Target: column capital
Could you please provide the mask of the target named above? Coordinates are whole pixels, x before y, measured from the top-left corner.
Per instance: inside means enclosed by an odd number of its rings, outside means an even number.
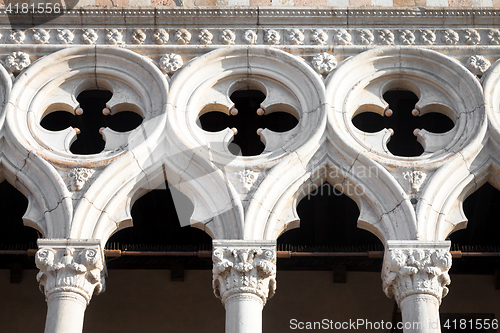
[[[398,304],[408,296],[416,294],[426,294],[434,296],[440,304],[442,298],[449,292],[447,287],[451,282],[448,272],[452,263],[452,258],[449,251],[451,243],[448,241],[433,242],[425,241],[388,241],[386,245],[382,274],[383,285],[383,289],[386,295],[390,298],[394,296]]]
[[[225,304],[228,299],[233,295],[245,293],[256,295],[262,302],[263,306],[269,298],[274,295],[276,287],[276,241],[214,240],[213,243],[213,282],[214,294]]]
[[[38,242],[39,249],[35,256],[36,267],[41,270],[37,275],[37,280],[40,284],[40,289],[45,295],[47,299],[57,292],[73,292],[83,297],[88,305],[93,294],[98,294],[105,289],[105,280],[106,270],[105,266],[104,253],[99,240],[80,240],[58,239],[39,239]]]

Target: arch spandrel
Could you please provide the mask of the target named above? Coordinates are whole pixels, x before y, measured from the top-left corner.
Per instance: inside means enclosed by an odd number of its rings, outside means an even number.
[[[214,167],[213,177],[220,177],[219,185],[225,182],[228,195],[223,195],[228,208],[240,213],[230,213],[231,218],[223,218],[224,237],[235,239],[264,239],[269,236],[265,233],[266,225],[270,219],[274,218],[276,206],[292,182],[303,177],[307,162],[319,147],[319,142],[324,133],[326,114],[324,106],[324,86],[320,76],[302,59],[276,49],[256,46],[225,48],[210,52],[191,61],[173,76],[169,99],[168,132],[173,134],[186,152],[193,152]],[[229,96],[235,91],[247,89],[259,90],[265,94],[266,98],[262,104],[263,112],[274,112],[274,105],[286,106],[285,111],[290,112],[298,118],[298,125],[288,132],[280,133],[264,130],[258,133],[266,147],[261,155],[250,156],[236,156],[230,153],[227,147],[235,134],[228,128],[216,133],[209,133],[197,126],[196,121],[199,116],[207,112],[207,103],[211,103],[212,109],[229,114],[232,106]],[[241,234],[233,233],[241,227]],[[189,168],[184,173],[189,174]]]
[[[456,185],[471,177],[470,165],[480,149],[486,130],[486,121],[481,88],[477,79],[458,61],[433,51],[398,47],[387,47],[366,51],[343,62],[326,80],[326,90],[332,140],[346,160],[357,162],[363,158],[374,162],[374,166],[379,169],[379,180],[365,182],[373,194],[387,193],[391,199],[380,200],[377,205],[389,224],[398,229],[403,224],[415,232],[406,235],[403,239],[437,240],[436,223],[448,214],[450,219],[458,219],[454,223],[461,223],[460,214],[455,214],[448,200],[456,191]],[[393,133],[387,129],[373,135],[367,135],[355,128],[351,121],[355,114],[375,108],[374,112],[383,114],[388,106],[381,96],[387,91],[396,89],[409,90],[416,94],[420,100],[415,107],[417,116],[427,111],[426,107],[438,105],[437,112],[443,112],[455,122],[454,128],[445,135],[436,135],[423,130],[415,132],[417,139],[424,147],[424,153],[417,157],[393,156],[385,146]],[[397,232],[389,235],[390,239],[401,239]]]
[[[25,184],[37,183],[40,188],[35,194],[41,212],[26,214],[30,216],[44,216],[45,227],[44,236],[48,238],[101,238],[94,231],[98,222],[103,220],[115,228],[123,221],[129,220],[128,205],[110,204],[115,200],[127,202],[127,197],[115,197],[128,181],[148,176],[143,170],[157,163],[158,154],[153,154],[164,132],[168,86],[165,76],[149,59],[128,50],[111,47],[90,46],[63,49],[41,59],[20,74],[15,83],[7,109],[7,120],[6,139],[14,157],[19,160],[17,164],[21,164],[18,174],[26,178]],[[89,155],[77,155],[70,152],[69,147],[79,132],[70,127],[62,131],[50,131],[41,128],[40,121],[49,112],[60,110],[79,115],[77,96],[81,92],[89,89],[103,89],[113,92],[113,97],[107,105],[111,114],[122,111],[125,106],[133,105],[133,110],[143,117],[143,122],[134,130],[123,133],[116,133],[104,127],[101,133],[107,144],[101,153]],[[33,170],[25,171],[35,163]]]

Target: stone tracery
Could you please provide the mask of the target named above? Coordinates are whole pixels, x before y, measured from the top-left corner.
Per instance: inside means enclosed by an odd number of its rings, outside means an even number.
[[[18,33],[9,38],[13,44],[33,42],[38,44],[105,43],[116,45],[155,43],[163,48],[150,58],[126,50],[96,47],[65,49],[41,59],[29,67],[15,84],[10,98],[10,74],[2,68],[6,100],[13,100],[6,110],[8,121],[1,134],[7,137],[9,147],[22,157],[8,156],[19,171],[43,169],[48,179],[34,187],[28,178],[22,179],[36,196],[53,196],[47,207],[33,207],[32,222],[47,238],[96,239],[101,245],[116,229],[131,225],[128,199],[142,188],[154,188],[162,169],[180,179],[177,185],[197,203],[193,221],[207,223],[206,229],[217,239],[273,240],[297,220],[295,208],[300,189],[322,177],[316,175],[326,168],[340,170],[334,181],[352,186],[361,184],[366,191],[356,199],[361,209],[360,221],[389,245],[392,240],[440,241],[465,222],[460,210],[460,192],[472,186],[472,161],[477,158],[494,165],[480,143],[488,137],[498,146],[497,94],[498,62],[489,70],[471,57],[469,67],[483,76],[484,100],[477,79],[449,56],[427,50],[417,51],[397,47],[375,48],[348,59],[343,52],[319,53],[320,48],[333,42],[346,50],[373,44],[382,45],[496,45],[498,30],[485,28],[455,30],[366,28],[361,30],[325,27],[312,30],[248,29],[221,29],[218,39],[216,29],[179,29],[135,29],[133,34],[119,28],[74,30],[70,29],[52,29],[55,36],[36,30],[31,39]],[[123,135],[105,128],[106,147],[104,152],[85,158],[70,153],[69,147],[77,132],[71,129],[58,134],[48,133],[37,126],[42,115],[55,110],[54,99],[67,112],[76,113],[75,93],[90,88],[111,89],[118,97],[109,104],[111,114],[129,107],[146,119],[139,130]],[[426,150],[421,158],[392,157],[385,146],[390,135],[388,130],[373,136],[358,132],[351,124],[352,115],[372,107],[381,114],[388,110],[381,96],[392,88],[414,91],[420,98],[417,109],[422,115],[433,107],[455,121],[455,128],[441,135],[421,130],[416,135]],[[225,129],[214,134],[204,132],[195,124],[199,114],[212,110],[231,113],[233,105],[229,95],[240,89],[257,89],[267,94],[262,110],[266,115],[281,108],[298,119],[298,126],[284,136],[267,129],[259,132],[266,146],[262,156],[236,157],[227,149],[235,131]],[[434,296],[440,302],[448,284],[449,254],[441,245],[422,250],[409,242],[403,250],[387,248],[384,287],[389,296],[410,297],[401,290],[427,277],[433,288],[407,289]],[[214,283],[220,297],[227,298],[224,278],[229,274],[257,276],[258,288],[252,285],[247,290],[265,302],[275,290],[275,253],[272,245],[244,244],[240,250],[214,250]],[[99,285],[104,266],[97,249],[77,251],[65,246],[59,267],[55,258],[63,251],[46,249],[40,241],[41,249],[37,258],[43,284],[51,273],[68,271]],[[227,48],[193,56],[184,52],[180,47],[191,43],[191,33],[198,32],[201,45],[225,44]],[[307,55],[317,71],[326,76],[325,82],[294,50],[310,43],[319,49]],[[356,177],[354,171],[373,167],[381,174],[376,180]],[[98,208],[72,207],[70,196],[76,201],[85,198]],[[63,67],[68,64],[87,73],[73,78]],[[9,60],[5,64],[13,71],[21,71],[26,67]],[[26,91],[28,78],[41,88],[41,92]],[[52,73],[36,74],[52,64]],[[178,53],[165,53],[171,43]],[[363,70],[373,70],[375,60],[379,68],[368,75]],[[82,66],[78,67],[72,57],[79,57]],[[155,64],[173,77],[165,77]],[[487,179],[494,171],[481,171]],[[281,46],[290,47],[288,53],[279,50]],[[441,73],[434,76],[426,67]],[[43,187],[55,189],[44,194]],[[458,88],[446,82],[459,82]],[[67,173],[66,185],[61,175]],[[443,184],[451,178],[453,185]],[[22,93],[26,100],[17,100]]]

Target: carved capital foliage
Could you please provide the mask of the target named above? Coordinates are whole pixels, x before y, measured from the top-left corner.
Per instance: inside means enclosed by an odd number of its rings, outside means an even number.
[[[104,256],[99,241],[71,241],[64,239],[59,240],[39,239],[39,249],[35,256],[36,267],[41,270],[36,277],[40,284],[40,290],[45,293],[46,298],[55,293],[60,292],[74,292],[84,297],[88,304],[93,294],[98,294],[105,289],[105,271]]]
[[[213,283],[214,293],[224,304],[231,295],[242,293],[249,293],[254,294],[262,299],[263,304],[274,295],[276,287],[276,254],[274,242],[264,242],[258,243],[254,242],[236,241],[230,242],[221,241],[219,242],[214,242],[213,261]]]
[[[394,296],[398,304],[406,297],[415,294],[428,294],[436,297],[440,303],[443,296],[447,296],[448,291],[447,287],[451,282],[448,272],[452,263],[452,258],[449,250],[449,242],[446,242],[418,244],[424,242],[419,242],[411,241],[414,245],[403,242],[393,242],[389,241],[388,247],[385,254],[382,275],[384,293],[390,298]]]

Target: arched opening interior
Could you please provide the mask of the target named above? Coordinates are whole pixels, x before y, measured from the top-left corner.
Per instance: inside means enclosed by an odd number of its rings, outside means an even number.
[[[212,239],[208,234],[197,228],[189,226],[186,217],[191,215],[190,208],[191,204],[188,198],[176,191],[169,188],[168,183],[164,184],[156,189],[148,193],[136,201],[132,208],[133,227],[124,229],[116,233],[108,240],[106,248],[119,250],[136,254],[128,256],[123,255],[118,258],[108,259],[108,268],[122,268],[126,269],[147,268],[169,269],[175,266],[181,266],[187,269],[211,269],[211,254],[208,259],[199,257],[195,253],[199,251],[212,251]],[[194,255],[185,255],[189,253]]]
[[[0,269],[10,269],[11,273],[11,283],[20,283],[22,279],[24,269],[35,269],[34,260],[26,254],[28,249],[37,249],[37,239],[41,236],[38,231],[30,227],[24,226],[22,218],[28,206],[28,201],[24,195],[6,181],[0,182],[0,207],[2,214],[2,219],[0,225],[0,251],[4,253],[0,257]]]
[[[459,259],[454,259],[450,272],[455,273],[495,274],[495,271],[500,270],[500,257],[488,255],[500,251],[500,221],[497,214],[500,210],[500,191],[487,182],[465,200],[463,204],[463,209],[468,221],[466,228],[456,231],[449,235],[449,239],[452,243],[452,251],[472,252],[478,255],[473,257],[465,256]]]
[[[302,199],[297,207],[297,212],[300,218],[300,227],[286,232],[278,238],[278,250],[287,251],[317,253],[312,257],[299,257],[279,261],[279,269],[298,270],[302,269],[321,270],[330,270],[335,266],[340,265],[345,266],[347,270],[364,271],[381,271],[381,258],[373,259],[359,255],[371,251],[383,251],[383,246],[379,239],[371,233],[356,226],[359,215],[359,209],[356,203],[346,195],[336,189],[328,183],[324,183],[321,187]],[[330,256],[326,253],[343,253],[346,255]],[[324,256],[319,255],[326,252]]]

